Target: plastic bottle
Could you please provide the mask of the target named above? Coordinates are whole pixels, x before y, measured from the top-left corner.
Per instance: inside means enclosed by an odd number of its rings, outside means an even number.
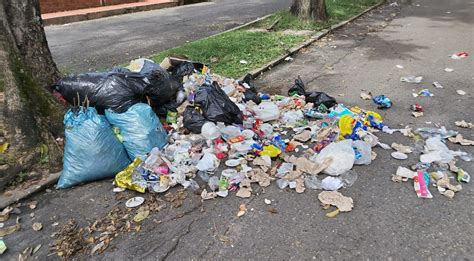
[[[197,174],[204,182],[208,182],[210,178],[207,172],[208,171],[198,171]]]
[[[273,132],[273,126],[267,123],[265,123],[260,126],[260,130],[261,130],[266,138],[268,138],[272,136]]]
[[[208,185],[211,190],[212,191],[216,191],[219,187],[219,180],[217,176],[214,176],[210,177],[208,181]]]
[[[277,186],[281,189],[282,189],[286,188],[289,184],[290,183],[286,180],[282,179],[278,179],[276,182]]]
[[[304,181],[305,185],[307,188],[316,190],[317,189],[322,189],[322,185],[320,180],[316,177],[318,176],[311,175],[307,175]]]
[[[189,180],[189,184],[188,188],[189,188],[194,192],[198,191],[200,188],[199,184],[195,181],[192,179]]]
[[[346,172],[342,174],[341,174],[339,178],[341,179],[343,183],[343,187],[346,188],[351,186],[354,184],[358,177],[358,175],[355,171],[351,170],[350,170]]]

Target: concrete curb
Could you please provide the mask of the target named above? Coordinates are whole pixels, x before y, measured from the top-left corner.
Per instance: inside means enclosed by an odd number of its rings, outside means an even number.
[[[155,10],[174,7],[178,6],[178,2],[169,2],[167,3],[162,3],[150,5],[128,7],[120,9],[108,10],[96,12],[59,17],[55,17],[43,19],[44,26],[56,25],[60,25],[65,24],[76,22],[91,20],[113,16],[146,11]]]
[[[19,189],[13,191],[9,191],[8,194],[4,192],[0,197],[0,210],[23,199],[28,197],[35,193],[39,192],[51,185],[55,183],[59,179],[60,173],[53,173],[49,174],[41,180],[35,185],[23,190]]]
[[[365,14],[385,4],[388,0],[384,0],[377,4],[350,18],[349,19],[332,26],[330,28],[320,31],[315,34],[309,39],[304,42],[300,45],[296,47],[290,49],[286,54],[282,55],[268,63],[262,67],[254,70],[249,73],[255,78],[274,67],[282,62],[288,57],[296,53],[300,50],[310,45],[316,41],[322,38],[331,32],[340,28],[360,17]]]

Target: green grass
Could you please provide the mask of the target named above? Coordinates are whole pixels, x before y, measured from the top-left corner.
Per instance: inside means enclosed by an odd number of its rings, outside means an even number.
[[[277,20],[280,20],[273,28],[274,32],[248,32],[246,28],[191,42],[159,53],[150,57],[154,61],[160,63],[167,55],[174,54],[184,55],[195,61],[203,63],[210,66],[213,72],[224,76],[236,78],[243,76],[248,72],[260,67],[281,55],[285,54],[289,49],[296,46],[306,40],[310,36],[300,36],[284,34],[280,32],[287,29],[298,30],[306,30],[317,31],[330,26],[347,19],[357,14],[371,6],[383,0],[326,0],[328,15],[329,13],[329,20],[323,23],[312,21],[302,21],[292,15],[287,11],[278,12],[266,19],[252,26],[252,28],[267,28]],[[249,64],[241,64],[240,60],[245,60]]]
[[[184,54],[193,60],[201,62],[211,67],[214,72],[223,75],[236,78],[241,76],[253,69],[262,66],[276,57],[282,54],[290,48],[304,41],[305,37],[301,36],[285,35],[278,33],[249,32],[240,30],[188,43],[172,49],[167,50],[150,58],[156,62],[160,62],[167,56],[171,54]],[[240,64],[241,59],[247,61],[247,64]]]
[[[289,29],[296,30],[310,30],[317,31],[330,26],[347,19],[376,4],[382,1],[378,0],[326,0],[327,9],[329,17],[329,20],[323,23],[314,21],[302,21],[295,16],[291,15],[289,11],[282,11],[278,12],[266,19],[254,25],[255,28],[267,28],[273,24],[278,19],[278,23],[273,28],[274,31],[281,31]]]

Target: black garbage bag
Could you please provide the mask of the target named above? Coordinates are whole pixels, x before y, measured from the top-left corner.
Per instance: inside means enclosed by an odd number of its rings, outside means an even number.
[[[99,113],[103,114],[106,109],[111,109],[116,112],[121,113],[126,111],[133,105],[137,103],[146,101],[145,94],[145,89],[148,85],[148,80],[142,74],[130,72],[107,72],[103,73],[89,73],[66,77],[60,80],[54,87],[66,100],[68,103],[77,105],[82,102],[87,98],[91,107],[95,107]]]
[[[179,106],[175,100],[173,100],[167,103],[162,105],[161,104],[157,104],[155,107],[152,99],[151,105],[152,104],[153,111],[159,116],[166,117],[169,111],[172,112],[177,112],[177,107],[179,107]]]
[[[335,99],[331,96],[327,95],[326,93],[322,92],[312,91],[314,92],[307,92],[305,101],[309,103],[313,103],[315,107],[319,107],[322,103],[328,109],[336,105],[337,103]]]
[[[174,78],[180,83],[182,83],[184,77],[193,74],[193,73],[195,69],[194,64],[188,61],[185,61],[178,64],[178,65],[173,67],[171,73]]]
[[[203,116],[199,110],[193,106],[187,106],[183,114],[183,124],[185,128],[196,134],[200,134],[201,132],[202,127],[208,120]]]
[[[305,85],[299,75],[296,80],[295,78],[295,83],[288,91],[288,95],[291,96],[297,95],[302,96],[306,94]]]
[[[301,96],[302,95],[306,96],[305,97],[305,101],[308,103],[313,103],[315,107],[319,107],[322,103],[326,108],[331,108],[337,104],[337,102],[335,98],[323,92],[311,91],[313,92],[307,92],[304,84],[299,75],[295,80],[295,84],[288,90],[288,96],[292,96],[296,94]]]
[[[199,88],[195,94],[194,103],[202,109],[204,117],[211,121],[218,122],[222,122],[230,124],[234,123],[238,124],[242,124],[241,112],[237,105],[229,99],[229,98],[221,88],[217,82],[213,82],[212,85],[204,85]]]
[[[152,101],[152,105],[163,105],[175,100],[177,92],[182,88],[182,84],[180,83],[165,70],[160,67],[155,69],[144,74],[144,76],[148,79],[149,83],[144,90],[144,94],[149,97]]]
[[[244,96],[243,100],[246,102],[252,100],[254,103],[259,104],[261,103],[261,99],[258,95],[258,92],[256,87],[253,81],[253,79],[251,74],[247,74],[244,78],[239,84],[241,84],[243,85],[244,83],[250,87],[251,88],[246,88],[245,93],[244,91]]]

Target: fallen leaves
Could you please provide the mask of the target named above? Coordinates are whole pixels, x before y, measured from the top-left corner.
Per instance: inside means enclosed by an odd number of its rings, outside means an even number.
[[[1,213],[0,211],[0,222],[4,222],[8,220],[11,212],[13,211],[13,208],[11,207],[6,207],[6,209],[5,207]]]
[[[240,217],[246,214],[247,210],[246,206],[243,202],[239,207],[239,210],[237,214],[237,217]]]
[[[86,246],[86,242],[84,241],[83,234],[84,230],[81,228],[79,228],[77,223],[74,219],[70,219],[60,230],[56,235],[57,239],[54,243],[52,249],[57,255],[66,259],[71,257],[77,253],[84,250]]]
[[[460,134],[456,135],[458,136],[453,137],[449,137],[448,140],[453,143],[457,143],[464,146],[474,145],[474,140],[470,140],[463,138],[464,137]]]
[[[43,227],[41,223],[35,222],[34,224],[33,222],[32,228],[34,231],[38,231],[42,230]]]
[[[474,128],[474,124],[469,122],[469,123],[464,120],[460,121],[456,121],[455,124],[456,126],[464,128]]]
[[[406,154],[412,153],[413,152],[411,148],[408,146],[407,146],[400,144],[396,143],[392,143],[391,146],[393,149],[399,152]]]
[[[140,207],[137,212],[137,214],[133,217],[134,222],[138,223],[144,220],[149,216],[150,212],[147,207]]]
[[[338,210],[337,208],[336,210],[326,213],[326,217],[332,218],[337,216],[340,212],[339,208]]]
[[[416,118],[421,117],[425,114],[422,112],[412,112],[412,116]]]
[[[205,189],[201,192],[201,196],[202,200],[208,200],[213,199],[217,197],[217,194],[214,192],[207,192],[207,190]]]
[[[19,230],[20,230],[21,227],[20,224],[15,224],[15,225],[2,228],[0,228],[0,237],[2,237],[13,233]]]
[[[370,92],[362,91],[360,94],[361,99],[366,100],[371,100],[372,98],[372,93]]]
[[[321,203],[326,204],[332,205],[338,208],[340,212],[348,212],[352,210],[353,206],[353,202],[352,198],[344,196],[339,192],[335,191],[323,191],[318,195],[318,199],[319,199]]]
[[[170,192],[168,192],[165,196],[166,201],[170,202],[173,208],[178,208],[182,206],[186,197],[186,192],[184,189],[180,189],[174,194]]]

